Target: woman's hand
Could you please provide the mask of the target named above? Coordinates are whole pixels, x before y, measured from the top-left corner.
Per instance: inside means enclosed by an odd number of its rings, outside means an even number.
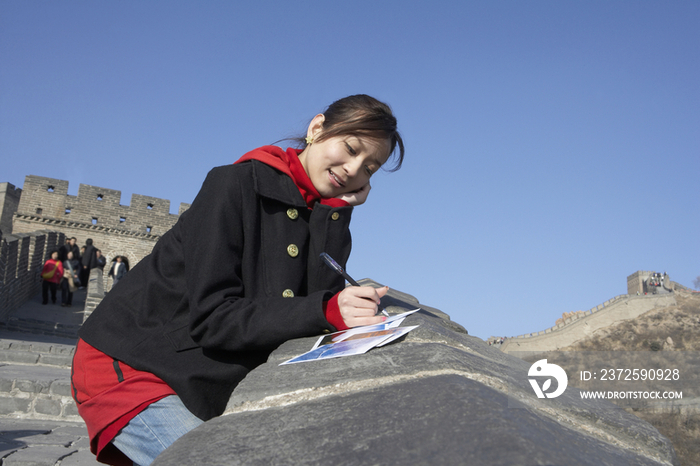
[[[357,206],[363,204],[367,199],[371,186],[369,180],[363,187],[358,190],[351,192],[342,194],[336,197],[347,202],[353,206]]]
[[[383,316],[376,316],[380,300],[388,291],[388,287],[384,287],[376,289],[369,286],[348,286],[338,296],[338,304],[341,316],[346,325],[350,328],[360,326],[376,324],[383,322],[387,318]]]

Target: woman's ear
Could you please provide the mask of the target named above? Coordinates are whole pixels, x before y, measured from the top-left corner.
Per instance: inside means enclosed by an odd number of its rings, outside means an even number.
[[[322,114],[317,114],[311,121],[307,130],[307,138],[314,139],[319,135],[323,128],[323,124],[325,120],[325,116]]]

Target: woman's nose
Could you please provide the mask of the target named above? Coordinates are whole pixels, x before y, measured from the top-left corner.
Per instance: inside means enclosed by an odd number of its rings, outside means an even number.
[[[344,169],[348,177],[355,177],[358,173],[361,165],[361,161],[357,158],[356,158],[349,161],[344,165]]]

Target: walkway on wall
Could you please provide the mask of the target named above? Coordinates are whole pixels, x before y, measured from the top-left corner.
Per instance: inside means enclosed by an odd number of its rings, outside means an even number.
[[[73,340],[77,339],[77,332],[83,321],[85,303],[87,292],[85,287],[74,292],[72,307],[62,307],[60,303],[61,299],[61,291],[57,291],[57,304],[52,304],[42,305],[42,298],[40,293],[12,312],[5,322],[0,322],[0,338],[5,332],[34,334]]]
[[[81,322],[87,291],[83,289],[75,292],[72,307],[60,307],[60,293],[58,293],[59,304],[41,305],[41,295],[35,296],[11,314],[6,322],[0,322],[0,445],[0,461],[3,465],[100,466],[90,451],[87,430],[71,397],[70,382],[71,365],[76,338],[58,335],[77,332],[77,322]]]

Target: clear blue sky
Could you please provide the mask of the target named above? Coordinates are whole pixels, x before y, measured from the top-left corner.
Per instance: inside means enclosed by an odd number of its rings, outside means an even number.
[[[354,249],[347,271],[356,278],[370,277],[440,309],[478,336],[511,336],[548,328],[564,312],[588,309],[626,291],[626,276],[638,270],[668,271],[672,279],[690,287],[700,271],[700,1],[352,1],[36,1],[0,0],[0,179],[21,187],[28,174],[69,180],[69,194],[76,194],[80,183],[121,190],[124,206],[134,193],[169,199],[174,213],[180,202],[192,202],[209,168],[232,162],[249,149],[303,132],[309,120],[337,97],[366,92],[392,105],[408,148],[401,171],[376,175],[368,203],[355,210],[353,224]]]

